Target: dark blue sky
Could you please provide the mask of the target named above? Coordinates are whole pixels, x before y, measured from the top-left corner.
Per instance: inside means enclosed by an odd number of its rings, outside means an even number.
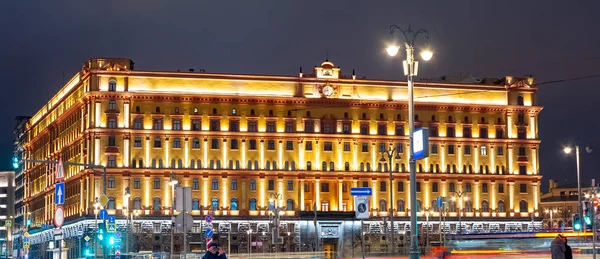
[[[66,80],[79,70],[82,63],[91,57],[127,57],[136,61],[136,69],[149,70],[205,69],[212,72],[279,74],[296,75],[299,65],[309,69],[323,60],[327,51],[329,59],[349,74],[353,68],[361,78],[403,79],[399,59],[392,60],[385,55],[384,49],[390,23],[429,30],[436,54],[431,62],[420,66],[420,76],[429,77],[466,72],[478,77],[501,77],[507,75],[535,75],[537,83],[600,74],[600,20],[596,11],[600,9],[599,1],[485,1],[226,1],[160,1],[156,0],[132,1],[41,1],[0,1],[0,86],[4,93],[0,98],[4,107],[0,112],[0,152],[6,162],[1,164],[9,166],[12,149],[14,117],[20,115],[33,115],[62,85],[64,72]],[[539,86],[538,103],[545,107],[540,116],[541,158],[541,172],[546,177],[575,181],[575,160],[564,156],[560,149],[577,135],[584,145],[598,146],[600,125],[593,107],[600,92],[600,77]],[[600,179],[600,146],[595,153],[582,155],[582,178],[586,181],[594,176]],[[547,189],[547,178],[542,185]]]

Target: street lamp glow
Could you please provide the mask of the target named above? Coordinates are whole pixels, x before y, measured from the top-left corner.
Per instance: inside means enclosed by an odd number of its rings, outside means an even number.
[[[433,52],[428,50],[425,50],[420,52],[421,57],[424,61],[428,61],[432,58],[434,53]]]
[[[399,51],[400,47],[397,45],[391,45],[387,47],[386,50],[389,56],[393,56],[392,57],[397,55]]]
[[[572,152],[572,148],[570,147],[566,147],[562,150],[567,154],[570,154]]]

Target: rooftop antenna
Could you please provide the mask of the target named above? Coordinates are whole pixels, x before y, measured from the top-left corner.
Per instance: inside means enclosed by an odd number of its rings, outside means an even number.
[[[328,53],[326,50],[326,60],[324,61],[328,62]]]

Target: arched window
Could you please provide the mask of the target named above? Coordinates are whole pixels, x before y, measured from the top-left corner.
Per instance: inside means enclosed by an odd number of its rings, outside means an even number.
[[[387,211],[387,205],[386,200],[382,199],[381,201],[380,199],[379,206],[379,211],[384,212],[382,211]]]
[[[198,108],[196,107],[193,108],[193,113],[196,114],[198,114]]]
[[[160,210],[161,208],[161,199],[157,197],[153,199],[153,210]]]
[[[379,119],[382,120],[384,119],[384,117],[383,113],[380,113],[379,115]]]
[[[350,167],[349,162],[345,162],[344,170],[346,171],[350,171]]]
[[[214,160],[210,160],[209,164],[209,168],[212,169],[214,169]]]
[[[468,116],[465,116],[464,118],[464,122],[467,123],[469,122],[469,120]]]
[[[417,208],[417,212],[420,212],[422,209],[422,205],[421,200],[417,200],[416,206]]]
[[[371,166],[369,162],[367,162],[366,165],[366,169],[369,173],[371,170]]]
[[[284,164],[284,168],[285,170],[289,170],[289,161],[285,161]]]
[[[479,172],[481,175],[484,171],[483,170],[483,165],[480,165],[479,170],[478,174]]]
[[[446,172],[447,173],[451,173],[451,169],[450,164],[447,164],[446,169],[445,173]]]
[[[457,210],[456,202],[454,201],[450,201],[448,206],[449,212],[456,212]]]
[[[270,162],[271,161],[266,161],[266,168],[264,169],[269,170],[271,169]]]
[[[498,212],[505,212],[505,205],[504,201],[500,200],[499,202],[498,200]]]
[[[175,168],[176,166],[176,162],[175,158],[172,158],[171,161],[171,166],[170,164],[171,168]]]
[[[324,161],[322,164],[322,166],[321,170],[323,171],[327,171],[327,162]]]
[[[219,208],[219,199],[217,198],[212,198],[211,203],[212,209],[214,210],[218,210]]]
[[[418,168],[418,172],[423,172],[423,165],[421,164],[419,164]]]
[[[174,113],[177,114],[181,113],[180,112],[180,111],[179,107],[175,107],[174,109]]]
[[[309,111],[306,112],[306,117],[311,117],[311,112]]]
[[[240,161],[238,160],[236,160],[236,168],[234,169],[240,169]]]
[[[251,109],[250,114],[251,116],[255,116],[255,112],[254,109]]]
[[[401,114],[397,114],[396,119],[398,121],[402,120],[401,119]]]
[[[360,118],[364,119],[367,119],[366,113],[362,113],[362,117]]]
[[[312,166],[310,161],[307,162],[307,166],[306,170],[308,171],[312,170]]]
[[[152,161],[152,168],[156,168],[157,164],[155,163],[157,162],[156,158],[153,158]]]
[[[487,164],[485,167],[485,174],[489,174],[489,167]]]
[[[237,111],[234,107],[232,110],[232,115],[237,115]]]
[[[360,164],[360,171],[363,172],[364,172],[365,168],[365,165],[362,161]]]
[[[138,160],[139,164],[139,168],[143,168],[143,162],[142,158],[139,158]]]
[[[453,117],[452,116],[448,116],[448,121],[446,122],[453,122]]]
[[[439,173],[440,171],[440,166],[441,165],[437,164],[435,166],[435,173]]]
[[[113,197],[109,197],[109,200],[107,205],[107,209],[113,210],[116,209],[116,205],[115,198]]]
[[[289,211],[293,211],[294,209],[294,203],[293,199],[287,199],[286,205],[286,209]]]
[[[231,210],[238,210],[238,202],[237,198],[232,198],[231,201]]]
[[[155,113],[160,113],[160,107],[157,106],[155,109]]]
[[[158,159],[158,166],[159,168],[163,168],[163,160],[162,159]]]
[[[217,159],[216,164],[217,169],[221,169],[221,164],[219,159],[218,161]]]
[[[517,99],[517,105],[522,105],[520,106],[524,105],[524,100],[523,96],[518,96]]]
[[[406,167],[404,163],[402,163],[401,166],[401,172],[406,172]]]
[[[233,169],[233,160],[229,160],[229,165],[228,169]]]
[[[436,121],[436,116],[434,115],[431,116],[431,121],[435,121],[434,122]]]
[[[395,164],[395,169],[393,169],[397,172],[399,172],[400,168],[400,164],[398,163]]]
[[[467,200],[466,202],[465,200],[465,208],[464,206],[465,212],[473,212],[473,208],[471,200]]]
[[[113,79],[112,78],[109,82],[108,90],[111,91],[116,91],[116,81]]]
[[[330,162],[329,172],[330,171],[335,171],[335,169],[334,162]]]
[[[487,200],[483,200],[481,206],[481,211],[484,212],[489,212],[489,204]]]
[[[400,212],[404,212],[405,210],[405,204],[403,200],[398,200],[397,203],[397,211]]]
[[[434,167],[433,164],[430,164],[429,171],[431,173],[435,172],[434,171]]]
[[[140,113],[141,111],[141,110],[140,106],[136,106],[135,111],[136,113]]]
[[[270,115],[268,116],[273,116],[274,112],[273,114],[273,110],[269,110],[268,114]]]
[[[255,160],[254,163],[254,168],[252,169],[257,170],[259,169],[258,163],[258,160]]]
[[[137,160],[135,157],[133,160],[132,158],[131,167],[132,168],[136,168],[136,164]]]
[[[199,210],[199,199],[197,198],[193,198],[192,203],[192,210]]]
[[[141,210],[141,199],[140,197],[136,197],[135,199],[134,197],[133,208],[135,210]]]
[[[501,167],[497,166],[496,167],[495,172],[493,173],[498,174],[500,173],[500,169],[499,168]]]
[[[344,118],[347,119],[348,117],[348,112],[345,112],[344,114]]]
[[[215,115],[217,114],[217,109],[215,108],[212,109],[212,114]]]
[[[528,212],[528,205],[527,201],[523,200],[522,199],[519,203],[519,208],[520,212]]]
[[[183,168],[182,161],[182,159],[178,159],[177,166],[179,168]]]
[[[295,161],[292,161],[291,164],[291,169],[293,172],[296,168],[295,167]]]
[[[251,198],[249,204],[249,210],[254,211],[258,210],[257,209],[257,200],[255,198]]]

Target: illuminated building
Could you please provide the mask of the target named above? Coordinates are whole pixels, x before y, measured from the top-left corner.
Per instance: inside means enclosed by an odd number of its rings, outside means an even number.
[[[550,220],[550,213],[552,213],[553,228],[559,228],[564,225],[564,227],[572,227],[572,218],[573,214],[577,213],[578,203],[578,192],[577,183],[559,183],[553,179],[549,179],[549,191],[540,195],[540,212],[544,213],[543,217],[544,221],[544,227],[548,229]],[[595,179],[592,179],[591,184],[583,182],[581,183],[584,195],[586,190],[596,185]]]
[[[171,203],[170,174],[174,171],[180,184],[192,188],[194,216],[204,214],[213,207],[216,219],[241,220],[232,232],[246,233],[247,227],[259,228],[268,214],[269,200],[275,192],[281,195],[276,205],[286,207],[282,221],[289,225],[289,232],[311,231],[312,219],[298,223],[298,216],[310,215],[314,204],[319,212],[319,227],[327,244],[335,241],[337,249],[350,244],[340,242],[347,221],[352,224],[353,198],[349,193],[350,187],[365,186],[373,188],[371,203],[373,221],[367,224],[383,224],[380,220],[388,215],[388,165],[380,162],[381,150],[399,145],[401,158],[390,166],[395,170],[394,193],[396,229],[400,231],[407,227],[409,213],[407,95],[406,82],[363,79],[343,75],[340,68],[327,60],[309,74],[300,73],[296,76],[239,75],[200,72],[136,71],[129,59],[91,59],[29,122],[25,152],[28,159],[62,160],[80,163],[99,164],[108,167],[107,194],[111,199],[107,206],[110,214],[122,215],[128,206],[141,214],[135,219],[168,219]],[[417,163],[418,178],[417,193],[423,219],[428,215],[435,219],[439,216],[434,201],[438,196],[453,197],[455,192],[465,191],[463,222],[468,231],[513,231],[538,228],[539,203],[538,114],[542,108],[536,105],[534,78],[509,77],[462,83],[447,77],[440,80],[417,82],[415,86],[416,126],[429,128],[431,156]],[[94,219],[94,199],[102,195],[103,180],[101,172],[72,166],[66,168],[67,199],[65,206],[68,230],[70,221],[84,217]],[[35,222],[51,224],[53,215],[53,190],[55,166],[25,163],[26,185],[25,208]],[[456,228],[459,203],[449,207],[448,225],[453,232]],[[329,215],[337,215],[349,220],[324,223]],[[126,187],[132,192],[129,199],[123,198]],[[432,230],[439,229],[438,221],[431,220]],[[166,225],[152,220],[155,229]]]
[[[14,171],[0,171],[0,256],[9,258],[13,254],[11,249],[13,237],[12,232],[15,229],[14,224],[15,186],[15,175]]]

